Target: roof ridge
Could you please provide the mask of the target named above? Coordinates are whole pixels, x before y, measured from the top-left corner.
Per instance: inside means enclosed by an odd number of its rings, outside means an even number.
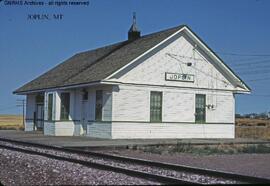
[[[109,47],[122,43],[129,41],[127,40],[129,39],[125,40],[114,43],[100,47],[84,51],[73,54],[76,55],[84,53],[93,51],[101,49],[108,47]],[[143,35],[139,38],[138,39],[151,36],[152,35],[153,35],[164,32],[178,28],[180,28],[185,26],[187,25],[180,25],[176,26],[162,30],[156,31],[158,32],[154,32],[144,35]]]
[[[139,39],[145,37],[149,37],[149,36],[161,33],[165,32],[179,28],[179,29],[187,25],[180,25],[166,29],[151,33],[141,36]]]

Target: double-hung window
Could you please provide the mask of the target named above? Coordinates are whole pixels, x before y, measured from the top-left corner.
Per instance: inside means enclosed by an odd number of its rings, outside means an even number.
[[[70,93],[61,93],[61,112],[60,119],[63,120],[69,120],[70,108]]]
[[[195,123],[205,123],[206,113],[206,104],[205,95],[201,94],[196,94],[196,104],[195,102],[196,106],[195,111],[196,112],[195,117]]]
[[[162,92],[157,92],[151,91],[150,98],[150,122],[162,122]]]

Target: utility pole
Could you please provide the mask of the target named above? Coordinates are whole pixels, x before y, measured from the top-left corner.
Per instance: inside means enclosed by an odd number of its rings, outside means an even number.
[[[21,99],[17,100],[17,105],[15,106],[20,107],[24,108],[22,109],[23,121],[23,125],[25,128],[25,99]]]

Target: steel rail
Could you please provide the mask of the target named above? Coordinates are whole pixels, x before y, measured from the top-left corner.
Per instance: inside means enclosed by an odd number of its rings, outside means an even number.
[[[9,142],[16,143],[20,145],[25,145],[34,146],[42,148],[52,149],[71,153],[75,153],[79,155],[89,156],[93,156],[107,159],[120,161],[130,163],[134,163],[142,165],[153,166],[155,167],[168,169],[176,171],[184,171],[205,176],[218,177],[216,178],[231,179],[237,181],[248,183],[270,183],[270,179],[257,177],[238,174],[233,173],[229,172],[219,171],[209,169],[205,169],[194,167],[189,166],[172,164],[153,161],[143,159],[127,157],[123,156],[106,154],[103,153],[80,150],[72,148],[66,148],[41,144],[29,142],[13,140],[14,139],[0,138],[0,141],[4,141]]]
[[[98,163],[82,160],[55,155],[47,153],[39,152],[38,151],[9,146],[0,144],[0,148],[3,148],[9,150],[25,153],[33,155],[37,155],[49,158],[58,160],[63,161],[79,164],[87,167],[94,168],[107,171],[111,171],[128,175],[129,176],[135,177],[143,179],[148,180],[159,182],[165,184],[194,184],[199,185],[198,183],[184,180],[182,179],[167,176],[163,176],[159,175],[136,170],[132,170],[120,167],[102,164],[103,163]]]

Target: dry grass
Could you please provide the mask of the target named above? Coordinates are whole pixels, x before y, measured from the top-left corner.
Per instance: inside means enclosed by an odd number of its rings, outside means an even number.
[[[24,128],[23,125],[23,123],[22,116],[16,115],[0,115],[0,129],[3,130],[13,130],[11,129],[15,130],[19,130]]]
[[[242,118],[238,118],[240,119],[236,119],[236,137],[239,138],[248,138],[265,139],[270,139],[270,120],[262,119],[254,119]]]

